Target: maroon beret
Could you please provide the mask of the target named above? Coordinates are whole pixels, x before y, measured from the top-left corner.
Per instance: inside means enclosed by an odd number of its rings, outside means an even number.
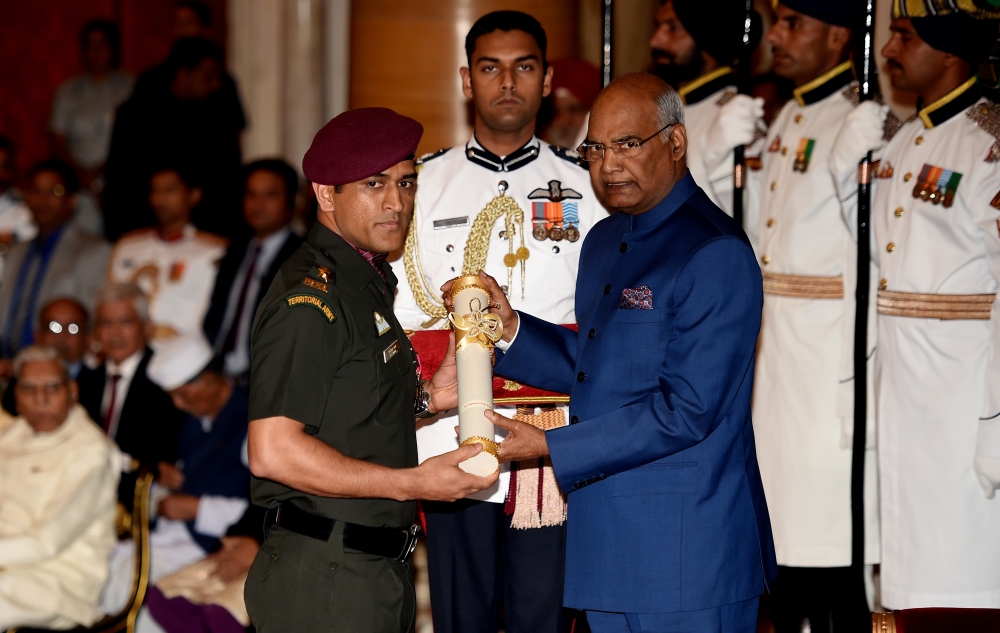
[[[327,185],[341,185],[358,181],[379,173],[414,154],[423,131],[423,126],[418,122],[386,108],[360,108],[341,113],[326,124],[315,136],[310,147],[304,156],[302,166],[305,177],[312,182]]]

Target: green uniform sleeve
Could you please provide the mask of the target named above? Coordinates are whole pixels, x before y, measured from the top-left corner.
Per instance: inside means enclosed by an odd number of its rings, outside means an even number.
[[[318,430],[321,426],[328,395],[340,365],[348,339],[347,325],[326,300],[309,294],[291,294],[272,302],[260,315],[253,336],[249,420],[284,416]]]

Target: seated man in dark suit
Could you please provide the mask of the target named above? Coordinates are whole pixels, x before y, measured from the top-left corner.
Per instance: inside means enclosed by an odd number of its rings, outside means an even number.
[[[4,358],[11,358],[20,348],[33,343],[34,329],[40,309],[51,299],[58,296],[71,297],[89,307],[95,292],[103,282],[110,250],[106,242],[70,224],[75,211],[79,182],[73,169],[62,161],[51,159],[36,164],[29,170],[25,197],[38,229],[38,236],[32,240],[11,245],[0,283],[0,346]]]
[[[490,303],[504,324],[496,371],[508,378],[570,395],[570,424],[547,432],[487,411],[487,417],[510,432],[499,448],[501,462],[550,456],[556,480],[568,496],[567,550],[564,606],[585,611],[593,633],[618,631],[751,633],[756,630],[759,597],[777,572],[769,517],[757,462],[750,409],[755,353],[763,300],[761,274],[746,235],[696,184],[686,168],[687,141],[683,107],[677,93],[654,75],[636,73],[619,78],[602,91],[593,108],[581,157],[588,165],[595,193],[614,214],[593,226],[583,245],[576,294],[578,333],[513,310],[494,279],[479,273],[490,288]]]
[[[176,469],[173,465],[177,458],[182,414],[172,403],[170,396],[148,378],[147,368],[154,352],[146,345],[151,329],[149,322],[148,302],[141,290],[131,284],[108,284],[98,292],[94,334],[106,358],[104,365],[79,377],[80,401],[90,415],[118,445],[122,452],[143,464],[160,464],[160,481],[172,482],[176,480]]]
[[[234,243],[228,250],[220,265],[209,309],[204,322],[205,334],[219,356],[223,357],[225,373],[243,382],[248,378],[250,365],[249,348],[251,327],[257,307],[282,264],[303,242],[289,227],[295,206],[295,198],[298,187],[298,175],[292,167],[279,158],[253,162],[245,168],[243,207],[244,218],[254,233],[252,238]]]

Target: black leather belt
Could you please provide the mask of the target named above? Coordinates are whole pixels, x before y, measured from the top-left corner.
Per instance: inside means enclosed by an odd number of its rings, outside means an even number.
[[[410,557],[416,545],[419,526],[413,525],[408,529],[378,528],[343,522],[344,526],[343,535],[343,545],[347,548],[373,555],[382,556],[404,562]],[[274,523],[301,535],[323,541],[328,541],[335,528],[337,520],[310,514],[289,503],[284,503],[278,508],[274,519]]]

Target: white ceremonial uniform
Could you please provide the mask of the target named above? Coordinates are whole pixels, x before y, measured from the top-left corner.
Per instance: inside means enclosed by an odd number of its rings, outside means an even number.
[[[723,66],[703,75],[692,82],[680,88],[678,92],[684,104],[685,124],[688,140],[687,165],[692,177],[713,202],[729,215],[733,216],[733,149],[728,152],[725,159],[715,165],[706,165],[703,159],[707,149],[706,142],[709,133],[718,118],[720,108],[737,94],[735,70],[728,66]]]
[[[98,597],[108,575],[108,557],[115,543],[116,496],[121,460],[116,447],[89,418],[82,406],[74,405],[64,423],[52,433],[36,433],[23,418],[16,418],[0,436],[0,631],[15,626],[35,626],[66,629],[78,624],[89,625],[99,619]]]
[[[1000,305],[992,301],[1000,279],[1000,149],[995,135],[1000,131],[1000,107],[981,98],[974,78],[922,110],[898,132],[887,147],[876,172],[872,219],[875,241],[873,256],[879,261],[878,336],[876,380],[882,533],[881,602],[889,608],[950,607],[1000,608],[1000,498],[987,499],[974,471],[975,455],[1000,456]],[[945,300],[944,314],[927,309]]]
[[[512,307],[551,322],[565,324],[575,323],[575,288],[580,250],[588,230],[607,214],[594,195],[587,170],[578,165],[576,153],[532,139],[525,146],[503,158],[486,151],[474,138],[464,145],[420,159],[418,185],[414,216],[418,258],[426,286],[440,303],[440,288],[446,281],[462,274],[464,249],[475,218],[497,194],[500,181],[508,183],[506,194],[515,200],[524,213],[524,244],[531,254],[525,263],[525,279],[522,297],[520,264],[514,269],[507,292]],[[571,205],[577,209],[579,240],[538,240],[532,235],[534,207],[543,219],[545,205],[560,197],[564,221],[572,217]],[[458,447],[454,427],[458,422],[458,415],[447,415],[417,430],[418,455],[420,462]],[[402,274],[393,310],[404,329],[419,330],[430,318],[418,305],[413,293],[425,290],[412,287]],[[503,258],[510,251],[502,217],[492,228],[485,271],[507,287],[508,271]],[[503,464],[499,484],[470,497],[502,504],[508,488],[509,465]],[[514,235],[514,250],[521,246],[521,235]],[[444,319],[429,327],[439,329],[448,325]],[[512,417],[514,407],[504,412],[507,416]]]
[[[227,242],[224,238],[197,230],[189,224],[178,239],[164,240],[155,228],[141,229],[123,236],[114,247],[109,264],[108,279],[113,282],[135,283],[146,293],[150,301],[150,317],[155,327],[152,344],[182,334],[201,334],[204,318],[209,306],[219,263],[225,252]]]
[[[765,288],[762,325],[759,339],[752,412],[758,459],[769,509],[778,565],[797,567],[845,567],[851,564],[851,440],[853,428],[853,348],[856,245],[844,221],[842,206],[827,162],[844,120],[856,104],[856,84],[849,61],[795,90],[795,99],[786,104],[772,124],[759,165],[754,166],[748,186],[752,185],[748,219],[759,223],[759,257]],[[866,460],[866,489],[865,562],[878,563],[878,526],[874,447],[870,445]]]

